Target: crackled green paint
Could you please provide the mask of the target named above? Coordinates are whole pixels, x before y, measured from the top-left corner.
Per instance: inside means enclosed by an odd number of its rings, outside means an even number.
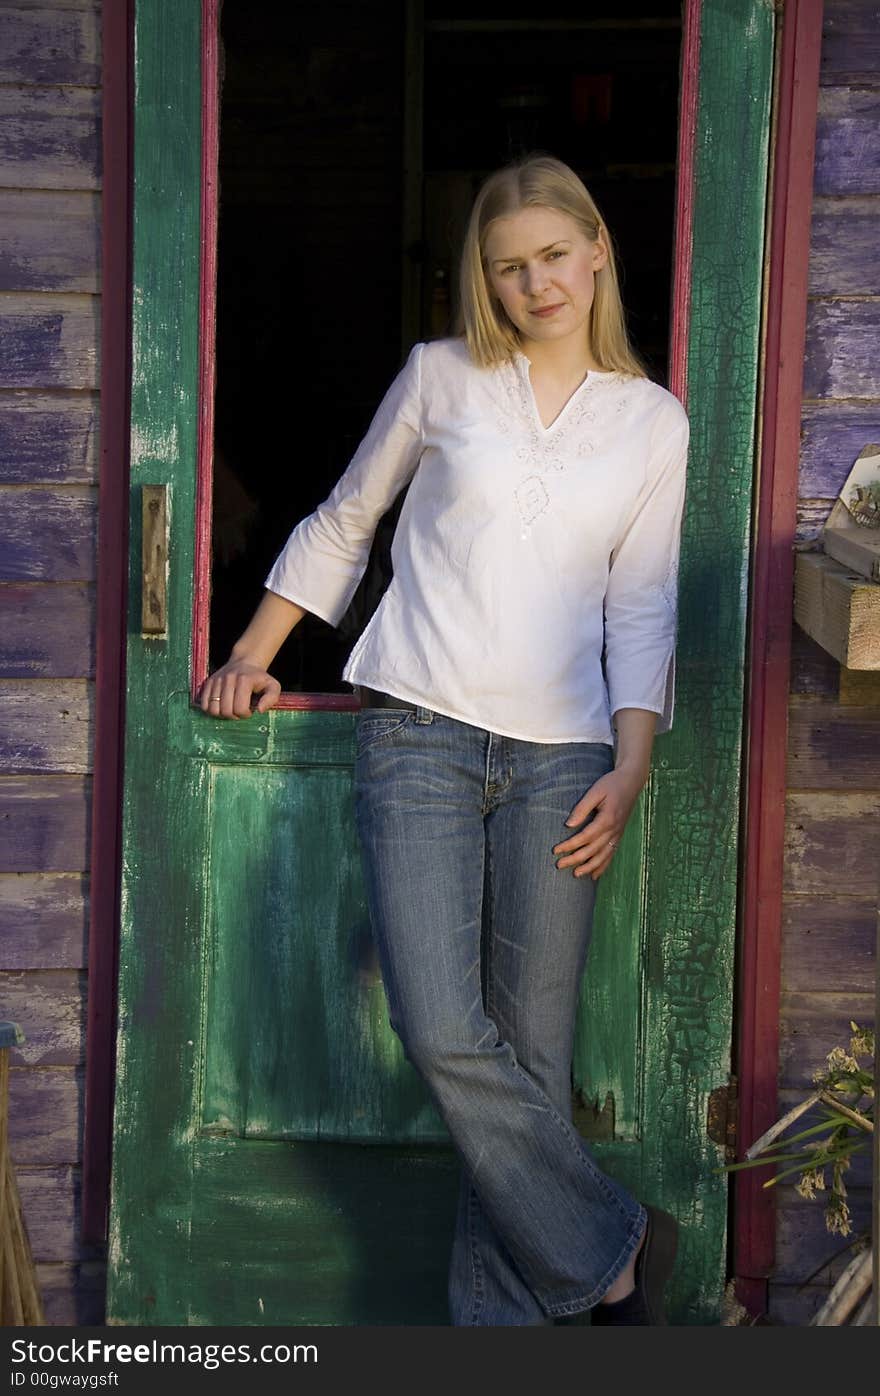
[[[189,704],[196,463],[200,165],[199,0],[137,0],[135,202],[130,593],[119,1022],[107,1313],[109,1324],[355,1324],[446,1323],[446,1270],[458,1171],[446,1134],[388,1024],[383,991],[372,951],[351,814],[352,714],[275,712],[236,725],[209,719]],[[689,363],[692,444],[683,549],[676,723],[655,747],[654,770],[611,873],[602,880],[575,1055],[576,1117],[604,1166],[643,1197],[672,1209],[682,1221],[681,1253],[670,1311],[675,1323],[716,1322],[723,1283],[726,1191],[721,1149],[706,1137],[707,1095],[727,1080],[730,1056],[747,583],[774,17],[764,0],[707,0],[703,7]],[[140,635],[139,490],[168,484],[171,523],[168,639]]]

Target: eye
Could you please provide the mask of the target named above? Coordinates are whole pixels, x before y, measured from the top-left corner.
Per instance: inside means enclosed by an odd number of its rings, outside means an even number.
[[[506,275],[511,272],[519,270],[519,264],[509,264],[503,268],[501,274]]]
[[[553,249],[548,255],[548,259],[567,256],[567,249]]]

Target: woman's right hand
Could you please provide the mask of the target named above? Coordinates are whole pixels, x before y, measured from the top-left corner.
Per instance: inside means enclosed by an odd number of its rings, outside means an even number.
[[[262,713],[275,705],[282,692],[280,683],[258,663],[244,659],[231,659],[206,679],[199,693],[199,703],[205,714],[227,718],[246,718],[252,715],[252,695],[258,694],[262,695],[253,711]]]

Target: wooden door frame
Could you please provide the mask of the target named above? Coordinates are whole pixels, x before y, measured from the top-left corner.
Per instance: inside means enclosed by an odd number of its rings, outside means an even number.
[[[119,918],[119,829],[122,789],[120,753],[124,729],[124,700],[129,419],[127,357],[130,351],[132,13],[134,0],[105,0],[103,11],[104,59],[103,120],[104,131],[102,357],[101,388],[103,438],[100,489],[101,546],[97,591],[96,715],[91,858],[91,900],[82,1212],[83,1241],[105,1240],[109,1189]],[[744,958],[738,996],[741,1119],[745,1122],[748,1097],[747,1060],[775,1082],[778,1011],[772,990],[772,975],[778,972],[778,938],[763,940],[760,971],[755,957],[757,904],[752,886],[761,849],[756,820],[762,816],[765,837],[771,836],[768,812],[775,815],[777,857],[768,849],[761,860],[760,905],[763,931],[781,909],[781,816],[777,782],[750,780],[748,800],[750,815],[745,867]],[[779,752],[788,695],[788,662],[771,664],[770,641],[767,618],[790,613],[790,586],[779,564],[783,549],[776,549],[774,568],[756,566],[773,534],[771,514],[762,507],[757,539],[752,621],[749,772],[772,770],[762,759]],[[777,445],[772,460],[775,495],[793,514],[799,437],[799,407],[778,412],[771,432],[773,394],[767,380],[764,391],[764,454],[767,459],[771,434]],[[799,227],[802,250],[809,205],[804,193],[804,167],[813,163],[801,147],[797,160],[784,158],[785,143],[780,125],[774,172],[774,209],[787,209],[790,239]],[[735,1194],[737,1208],[748,1207],[748,1222],[737,1223],[737,1274],[752,1275],[760,1246],[772,1247],[773,1219],[768,1207],[754,1207],[747,1198],[749,1179],[741,1174]],[[815,117],[817,79],[813,81],[808,33],[783,69],[781,92],[800,81],[798,109],[789,123],[788,147],[795,147],[791,134]],[[767,335],[770,345],[775,320],[785,321],[784,343],[798,340],[790,318],[805,301],[806,269],[803,255],[801,280],[790,281],[784,316],[779,261],[771,259]],[[697,70],[702,0],[689,0],[685,7],[685,73]],[[788,0],[789,35],[803,20],[817,49],[816,16],[822,0]],[[681,157],[692,161],[695,111],[683,92]],[[673,339],[674,383],[684,383],[687,363]],[[771,976],[771,992],[756,993],[758,974]],[[801,351],[789,355],[787,370],[802,363]],[[750,1116],[757,1130],[764,1116],[759,1109]],[[679,317],[686,306],[676,297]]]
[[[760,471],[756,487],[757,520],[751,584],[745,816],[737,1008],[738,1157],[777,1120],[781,940],[794,554],[796,531],[814,157],[824,0],[786,0],[778,41],[771,169],[772,187],[768,235],[764,360],[759,406],[761,428]],[[772,1169],[737,1172],[733,1190],[734,1240],[733,1267],[738,1297],[754,1317],[767,1310],[767,1281],[775,1262],[775,1196],[762,1186]]]
[[[81,1210],[81,1239],[86,1246],[107,1240],[110,1177],[118,964],[123,743],[124,739],[128,554],[132,251],[132,140],[134,0],[102,0],[102,109],[100,451],[96,585],[96,632],[94,746],[90,832],[88,970]]]

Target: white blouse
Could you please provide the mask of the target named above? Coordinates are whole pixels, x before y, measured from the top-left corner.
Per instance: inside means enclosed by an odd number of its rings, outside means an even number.
[[[388,391],[351,462],[325,501],[295,527],[265,581],[266,587],[336,626],[363,576],[377,524],[403,487],[410,483],[391,546],[393,579],[347,660],[341,676],[503,735],[536,742],[614,741],[611,718],[621,707],[643,708],[658,713],[657,734],[671,729],[674,705],[678,567],[689,433],[688,415],[675,396],[651,380],[592,370],[548,428],[540,422],[525,354],[490,370],[475,366],[462,339],[417,343]]]

